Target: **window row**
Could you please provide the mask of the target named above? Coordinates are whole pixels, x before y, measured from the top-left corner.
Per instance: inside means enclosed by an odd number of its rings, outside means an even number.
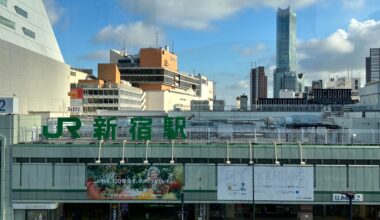
[[[119,93],[119,91],[117,90],[84,90],[84,95],[118,95]]]
[[[117,99],[103,99],[91,98],[85,99],[87,98],[83,99],[83,103],[86,104],[112,104],[116,103],[116,104],[120,101]]]
[[[96,112],[96,110],[111,110],[116,111],[119,109],[116,107],[83,107],[83,112]]]

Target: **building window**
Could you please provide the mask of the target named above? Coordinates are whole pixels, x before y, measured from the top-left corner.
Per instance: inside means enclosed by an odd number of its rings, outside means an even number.
[[[15,22],[12,21],[8,19],[1,16],[0,17],[0,22],[1,24],[10,28],[15,29]]]
[[[15,9],[16,13],[26,18],[28,18],[28,12],[17,6],[15,6]]]
[[[32,31],[24,27],[22,29],[24,34],[29,37],[35,39],[35,32]]]
[[[0,0],[0,5],[7,6],[7,0]]]

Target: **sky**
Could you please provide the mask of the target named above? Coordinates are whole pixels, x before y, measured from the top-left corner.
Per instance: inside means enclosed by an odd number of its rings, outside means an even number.
[[[158,39],[158,47],[168,45],[178,57],[180,72],[201,74],[216,82],[216,90],[217,99],[224,99],[229,106],[235,104],[235,98],[244,93],[249,95],[249,71],[252,66],[264,66],[268,81],[268,96],[273,97],[273,71],[275,67],[276,35],[276,8],[291,6],[297,14],[297,72],[305,72],[307,84],[316,79],[326,80],[330,77],[347,75],[348,70],[355,76],[360,77],[363,85],[365,81],[365,57],[369,55],[369,48],[380,47],[380,7],[379,0],[193,0],[80,0],[73,1],[60,0],[43,0],[66,63],[73,67],[94,69],[96,74],[98,63],[109,62],[109,49],[122,50],[125,46],[127,54],[137,54],[140,47],[155,47]]]

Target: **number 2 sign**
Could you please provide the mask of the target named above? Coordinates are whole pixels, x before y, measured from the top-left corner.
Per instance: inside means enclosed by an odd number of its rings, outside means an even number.
[[[18,112],[18,98],[16,97],[8,98],[4,98],[0,97],[0,114],[17,114]]]

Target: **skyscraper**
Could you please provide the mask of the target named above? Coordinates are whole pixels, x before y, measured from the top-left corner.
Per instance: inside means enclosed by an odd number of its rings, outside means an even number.
[[[250,76],[250,91],[251,105],[255,105],[258,98],[267,98],[267,76],[265,75],[265,71],[263,66],[259,66],[259,67],[251,69]]]
[[[367,57],[366,60],[366,84],[367,84],[371,82],[378,81],[380,80],[380,48],[371,48],[370,51],[370,57]]]
[[[296,71],[296,14],[292,11],[290,7],[286,9],[278,9],[277,14],[277,20],[276,53],[276,64],[278,72],[291,71]]]
[[[301,90],[297,84],[299,84],[298,77],[287,77],[288,76],[295,76],[296,74],[296,14],[292,11],[290,6],[285,9],[278,9],[277,14],[277,21],[276,44],[276,69],[274,73],[274,97],[277,98],[279,97],[279,91],[282,89],[289,89],[294,90],[296,87],[296,92],[300,92]],[[290,78],[295,79],[290,84],[289,83]],[[286,77],[287,81],[285,84],[284,79]]]

